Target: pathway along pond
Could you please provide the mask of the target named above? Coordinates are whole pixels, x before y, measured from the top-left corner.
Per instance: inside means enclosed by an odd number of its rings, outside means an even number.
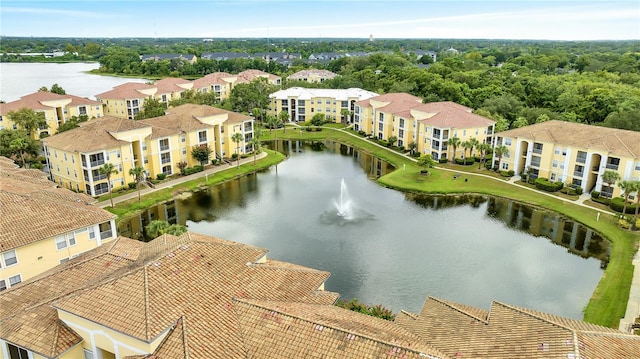
[[[419,312],[426,297],[431,296],[487,309],[493,300],[579,319],[602,274],[608,257],[609,243],[596,233],[555,213],[501,199],[484,196],[437,196],[406,194],[379,186],[374,179],[394,169],[388,164],[350,147],[329,142],[314,145],[285,141],[278,147],[290,156],[286,161],[264,172],[244,177],[149,209],[139,217],[120,223],[120,234],[133,237],[140,236],[141,226],[156,218],[186,225],[192,231],[270,249],[269,257],[331,272],[325,289],[338,292],[345,299],[356,298],[370,304],[382,304],[396,312],[401,309]],[[344,211],[339,215],[341,193]]]

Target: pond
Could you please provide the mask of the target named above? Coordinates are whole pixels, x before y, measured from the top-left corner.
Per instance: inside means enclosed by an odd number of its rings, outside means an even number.
[[[428,295],[486,309],[493,300],[579,319],[602,274],[608,259],[609,243],[591,230],[554,213],[499,198],[472,195],[438,196],[407,194],[379,186],[374,179],[393,170],[392,166],[351,147],[330,142],[310,144],[283,141],[279,147],[290,157],[277,166],[149,209],[140,216],[119,224],[120,235],[139,237],[143,225],[156,218],[187,225],[189,230],[268,249],[270,258],[286,261],[331,272],[325,289],[340,293],[343,299],[357,298],[369,304],[381,304],[397,312],[401,309],[418,312]]]

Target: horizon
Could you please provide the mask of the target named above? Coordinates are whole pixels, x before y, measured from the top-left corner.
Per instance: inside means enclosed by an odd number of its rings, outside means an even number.
[[[505,40],[540,41],[623,41],[640,40],[640,2],[636,0],[604,1],[600,0],[518,1],[457,1],[423,0],[403,1],[375,0],[366,2],[362,0],[312,2],[308,1],[261,0],[194,0],[181,2],[157,1],[35,1],[3,0],[0,4],[0,36],[5,37],[40,38],[189,39],[326,39],[437,40]]]

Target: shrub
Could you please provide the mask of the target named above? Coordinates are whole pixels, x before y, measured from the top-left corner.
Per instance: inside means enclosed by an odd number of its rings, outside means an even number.
[[[305,131],[310,132],[314,129],[313,128],[309,126],[306,126],[305,129]]]
[[[380,305],[370,306],[359,302],[358,299],[352,299],[351,301],[341,300],[336,303],[336,306],[353,311],[372,316],[391,321],[395,320],[395,314],[390,310],[385,308]]]
[[[421,171],[420,169],[420,174],[423,175],[428,175],[429,173],[430,172],[426,169],[422,169]]]
[[[472,157],[468,157],[466,160],[466,165],[469,166],[474,164],[474,158]],[[455,163],[461,165],[465,165],[465,160],[460,158],[456,158],[455,161]]]
[[[484,165],[485,169],[490,170],[492,169],[492,165],[490,161],[486,161]]]
[[[364,137],[366,134],[366,132],[361,130],[359,130],[358,133],[359,135]]]
[[[160,181],[164,180],[166,178],[166,174],[162,173],[160,173],[157,175],[157,179]]]
[[[448,161],[448,159],[446,158],[441,158],[437,161],[442,164],[444,163],[447,163]]]
[[[238,154],[237,153],[233,153],[231,157],[232,160],[236,160],[238,158]]]
[[[512,174],[508,173],[512,171],[506,171],[502,170],[501,172],[500,170],[500,175],[504,177],[512,177]]]
[[[514,176],[515,173],[514,170],[508,170],[507,172],[510,177]]]
[[[204,167],[200,165],[196,165],[192,168],[196,171],[194,172],[199,172],[203,171]]]
[[[600,192],[596,191],[592,191],[591,194],[591,198],[594,199],[594,200],[599,198],[600,196]]]
[[[610,200],[608,198],[604,197],[600,197],[594,198],[592,196],[592,200],[595,202],[603,204],[608,206]]]
[[[564,183],[562,182],[552,182],[545,178],[539,178],[535,179],[535,184],[536,188],[549,192],[555,192],[562,189],[564,187]]]
[[[129,182],[128,184],[128,188],[131,189],[135,189],[137,185],[137,183],[135,182]]]
[[[617,212],[622,213],[622,212],[624,208],[624,198],[620,197],[612,198],[609,202],[609,207],[613,210]],[[635,212],[636,204],[634,203],[627,203],[625,214],[634,214]]]
[[[583,193],[583,189],[580,187],[576,187],[575,189],[575,193],[578,195],[582,195]]]

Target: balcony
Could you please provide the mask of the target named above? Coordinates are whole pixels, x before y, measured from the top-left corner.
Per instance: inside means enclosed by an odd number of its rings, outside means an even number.
[[[170,163],[171,162],[171,158],[162,158],[161,161],[162,164]]]
[[[532,151],[533,153],[538,154],[542,154],[542,148],[534,148]]]
[[[100,238],[103,239],[111,238],[112,236],[112,231],[110,230],[106,230],[108,231],[100,232]]]
[[[88,168],[101,166],[105,163],[104,159],[100,159],[100,160],[85,162],[85,167],[89,167]]]
[[[576,163],[582,163],[582,164],[586,163],[586,157],[582,157],[580,156],[576,158]]]
[[[95,194],[97,195],[106,194],[104,193],[109,193],[109,189],[106,185],[105,187],[96,188],[95,190]]]
[[[583,177],[584,173],[583,171],[574,171],[573,176],[576,177]]]
[[[593,172],[598,172],[599,170],[599,166],[593,166],[592,169]]]
[[[160,145],[160,151],[168,151],[169,149],[169,145]]]
[[[618,164],[607,164],[606,167],[607,169],[614,170],[618,170],[619,167]]]

